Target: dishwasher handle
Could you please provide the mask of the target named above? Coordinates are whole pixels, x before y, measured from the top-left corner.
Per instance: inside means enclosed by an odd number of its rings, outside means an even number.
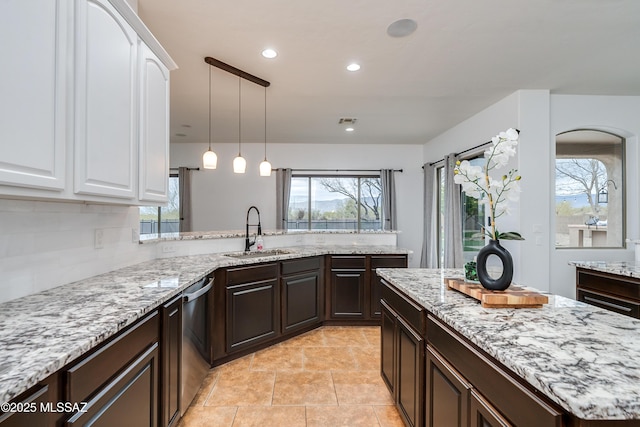
[[[211,278],[208,284],[203,287],[200,289],[192,293],[186,294],[183,295],[183,303],[187,303],[196,299],[207,293],[212,287],[214,279],[215,278]]]

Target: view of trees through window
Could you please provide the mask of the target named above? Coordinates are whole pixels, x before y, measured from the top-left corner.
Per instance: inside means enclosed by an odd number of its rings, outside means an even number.
[[[480,200],[467,196],[462,190],[461,195],[461,208],[462,214],[463,254],[465,263],[469,261],[473,261],[478,252],[485,244],[483,229],[485,222],[485,204]],[[486,161],[484,156],[472,159],[468,159],[471,165],[484,167]]]
[[[158,234],[179,232],[180,223],[179,218],[180,201],[179,198],[179,180],[177,175],[172,175],[169,179],[169,200],[166,207],[162,207],[150,206],[140,207],[140,235],[149,234]]]
[[[624,243],[624,206],[623,139],[618,136],[598,131],[581,130],[559,134],[556,139],[555,186],[556,232],[556,247],[622,247]]]
[[[382,190],[380,176],[294,176],[291,180],[291,190],[289,202],[288,223],[288,229],[319,229],[380,230],[382,226]]]

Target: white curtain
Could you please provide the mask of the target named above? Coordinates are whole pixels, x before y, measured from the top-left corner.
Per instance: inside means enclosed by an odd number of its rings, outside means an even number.
[[[396,207],[395,174],[393,169],[381,169],[380,174],[382,191],[383,209],[383,222],[382,226],[383,230],[397,230]]]
[[[462,245],[462,226],[461,203],[461,197],[460,186],[454,183],[454,169],[456,165],[457,157],[455,153],[445,156],[444,160],[445,164],[444,168],[445,194],[444,231],[444,268],[460,268],[464,265]]]
[[[192,231],[192,217],[191,194],[191,171],[186,167],[178,167],[179,191],[179,216],[180,220],[179,229],[180,232],[187,232]]]
[[[278,168],[276,171],[276,229],[281,230],[287,230],[288,226],[287,226],[291,185],[292,170],[289,168]]]
[[[436,184],[436,169],[435,164],[426,163],[423,167],[424,172],[423,199],[423,241],[420,267],[425,268],[438,268],[438,256],[437,207],[437,202],[438,187]]]

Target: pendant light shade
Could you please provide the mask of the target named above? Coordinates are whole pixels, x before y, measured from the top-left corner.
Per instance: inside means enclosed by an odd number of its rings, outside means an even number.
[[[206,169],[216,169],[217,167],[217,154],[210,149],[204,153],[203,156],[203,168]]]
[[[239,86],[238,95],[239,93],[238,112],[238,140],[239,150],[238,155],[233,161],[233,169],[234,173],[243,174],[246,170],[246,160],[242,157],[241,152],[241,90],[241,79],[238,75]]]
[[[260,170],[260,176],[271,176],[272,166],[270,162],[265,158],[260,164],[259,168]]]
[[[239,153],[237,157],[233,159],[233,169],[234,173],[238,173],[241,174],[246,172],[246,160],[242,157],[240,153]]]
[[[260,176],[271,176],[272,167],[271,163],[267,159],[266,151],[267,139],[267,114],[266,91],[266,86],[264,89],[264,116],[265,114],[264,121],[264,160],[260,164],[259,168],[260,172]]]
[[[208,125],[209,145],[208,150],[203,155],[203,169],[217,169],[217,157],[216,153],[212,151],[211,146],[212,133],[211,102],[211,67],[209,67],[209,110]]]

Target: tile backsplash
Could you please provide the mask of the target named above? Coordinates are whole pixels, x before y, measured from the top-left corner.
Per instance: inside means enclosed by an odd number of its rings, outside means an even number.
[[[155,258],[155,248],[138,244],[137,235],[139,228],[139,209],[136,207],[90,204],[0,199],[0,302],[17,298],[147,260]]]

